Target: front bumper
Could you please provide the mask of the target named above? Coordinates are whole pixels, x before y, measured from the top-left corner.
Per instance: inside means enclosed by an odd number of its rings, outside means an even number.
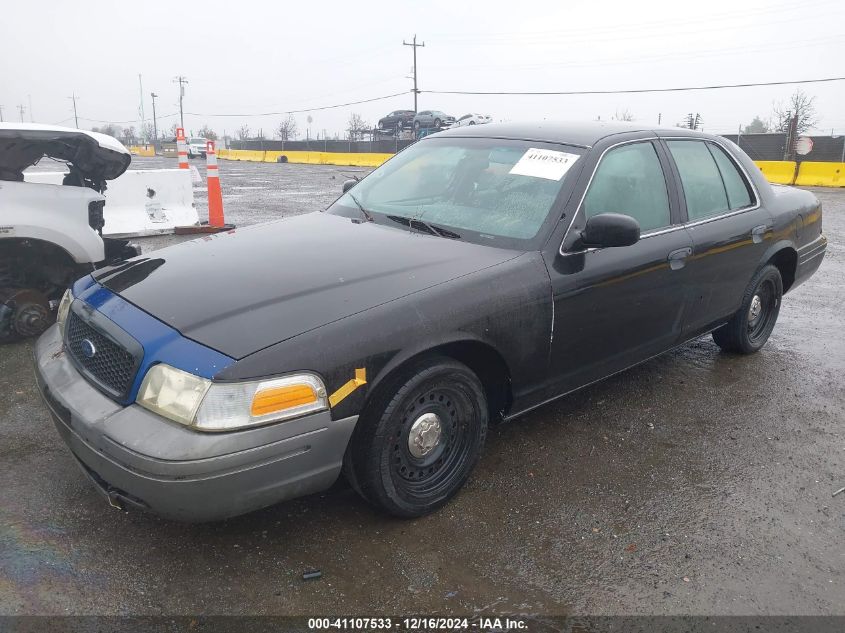
[[[339,475],[346,448],[358,416],[333,421],[328,411],[273,425],[229,433],[200,433],[169,421],[137,405],[121,406],[90,385],[75,368],[63,350],[60,331],[54,324],[35,345],[35,367],[38,384],[59,433],[91,481],[116,507],[144,509],[175,520],[196,522],[219,520],[329,488]]]

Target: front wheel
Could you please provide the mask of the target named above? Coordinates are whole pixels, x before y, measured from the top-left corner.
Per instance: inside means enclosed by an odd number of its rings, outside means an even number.
[[[713,332],[713,339],[722,350],[748,354],[759,351],[766,343],[777,321],[783,293],[782,279],[779,271],[774,265],[766,265],[754,276],[745,293],[739,310],[728,323]]]
[[[463,364],[448,358],[436,357],[413,365],[399,375],[375,395],[359,421],[347,453],[346,470],[353,487],[367,500],[391,514],[406,518],[424,516],[445,504],[463,486],[480,455],[486,437],[488,413],[483,387],[476,375]]]
[[[441,125],[441,121],[439,118],[434,120],[434,126],[436,129],[440,129]]]

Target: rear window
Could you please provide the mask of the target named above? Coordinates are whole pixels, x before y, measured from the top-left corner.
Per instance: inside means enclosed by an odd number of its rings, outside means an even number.
[[[727,195],[730,209],[734,210],[749,206],[751,205],[753,199],[750,186],[734,162],[720,146],[708,142],[708,146],[718,167],[723,180]]]
[[[696,140],[674,140],[667,143],[678,168],[684,192],[689,220],[694,221],[724,213],[730,208],[726,191],[719,169],[705,142]]]

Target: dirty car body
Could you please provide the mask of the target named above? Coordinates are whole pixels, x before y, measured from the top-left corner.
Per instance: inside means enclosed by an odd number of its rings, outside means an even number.
[[[728,327],[745,304],[748,285],[761,272],[779,271],[784,292],[796,287],[818,268],[825,250],[820,204],[810,192],[769,186],[751,160],[726,140],[691,131],[639,129],[620,125],[518,125],[490,124],[435,134],[396,156],[342,196],[327,210],[178,245],[80,279],[65,303],[65,317],[39,340],[35,353],[38,381],[60,433],[91,480],[115,505],[140,507],[179,520],[213,520],[235,515],[329,487],[362,444],[359,437],[396,381],[426,358],[447,359],[477,375],[490,421],[514,417],[706,333]],[[230,414],[222,394],[264,381],[268,394],[286,379],[315,385],[301,414],[230,429],[216,423]],[[178,422],[140,402],[152,383],[149,376],[162,366],[179,370],[171,400],[206,389],[192,420]],[[424,424],[416,438],[419,457],[438,440]],[[698,175],[706,167],[721,175],[715,194]],[[604,230],[605,245],[588,242]]]

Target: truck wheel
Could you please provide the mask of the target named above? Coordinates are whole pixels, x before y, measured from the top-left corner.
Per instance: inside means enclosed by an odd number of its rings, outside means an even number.
[[[779,271],[774,265],[766,265],[754,276],[745,293],[739,310],[729,322],[712,333],[713,339],[722,350],[746,354],[750,354],[759,351],[767,341],[775,325],[779,312],[783,292],[782,279]]]
[[[463,364],[448,358],[436,357],[412,365],[388,385],[367,407],[359,422],[347,453],[346,470],[351,484],[367,500],[390,514],[406,518],[423,516],[442,506],[462,487],[479,457],[486,437],[488,413],[483,386],[475,374]]]
[[[23,338],[38,336],[46,330],[54,321],[54,316],[47,297],[37,290],[21,289],[9,289],[0,292],[0,342],[8,342]]]

